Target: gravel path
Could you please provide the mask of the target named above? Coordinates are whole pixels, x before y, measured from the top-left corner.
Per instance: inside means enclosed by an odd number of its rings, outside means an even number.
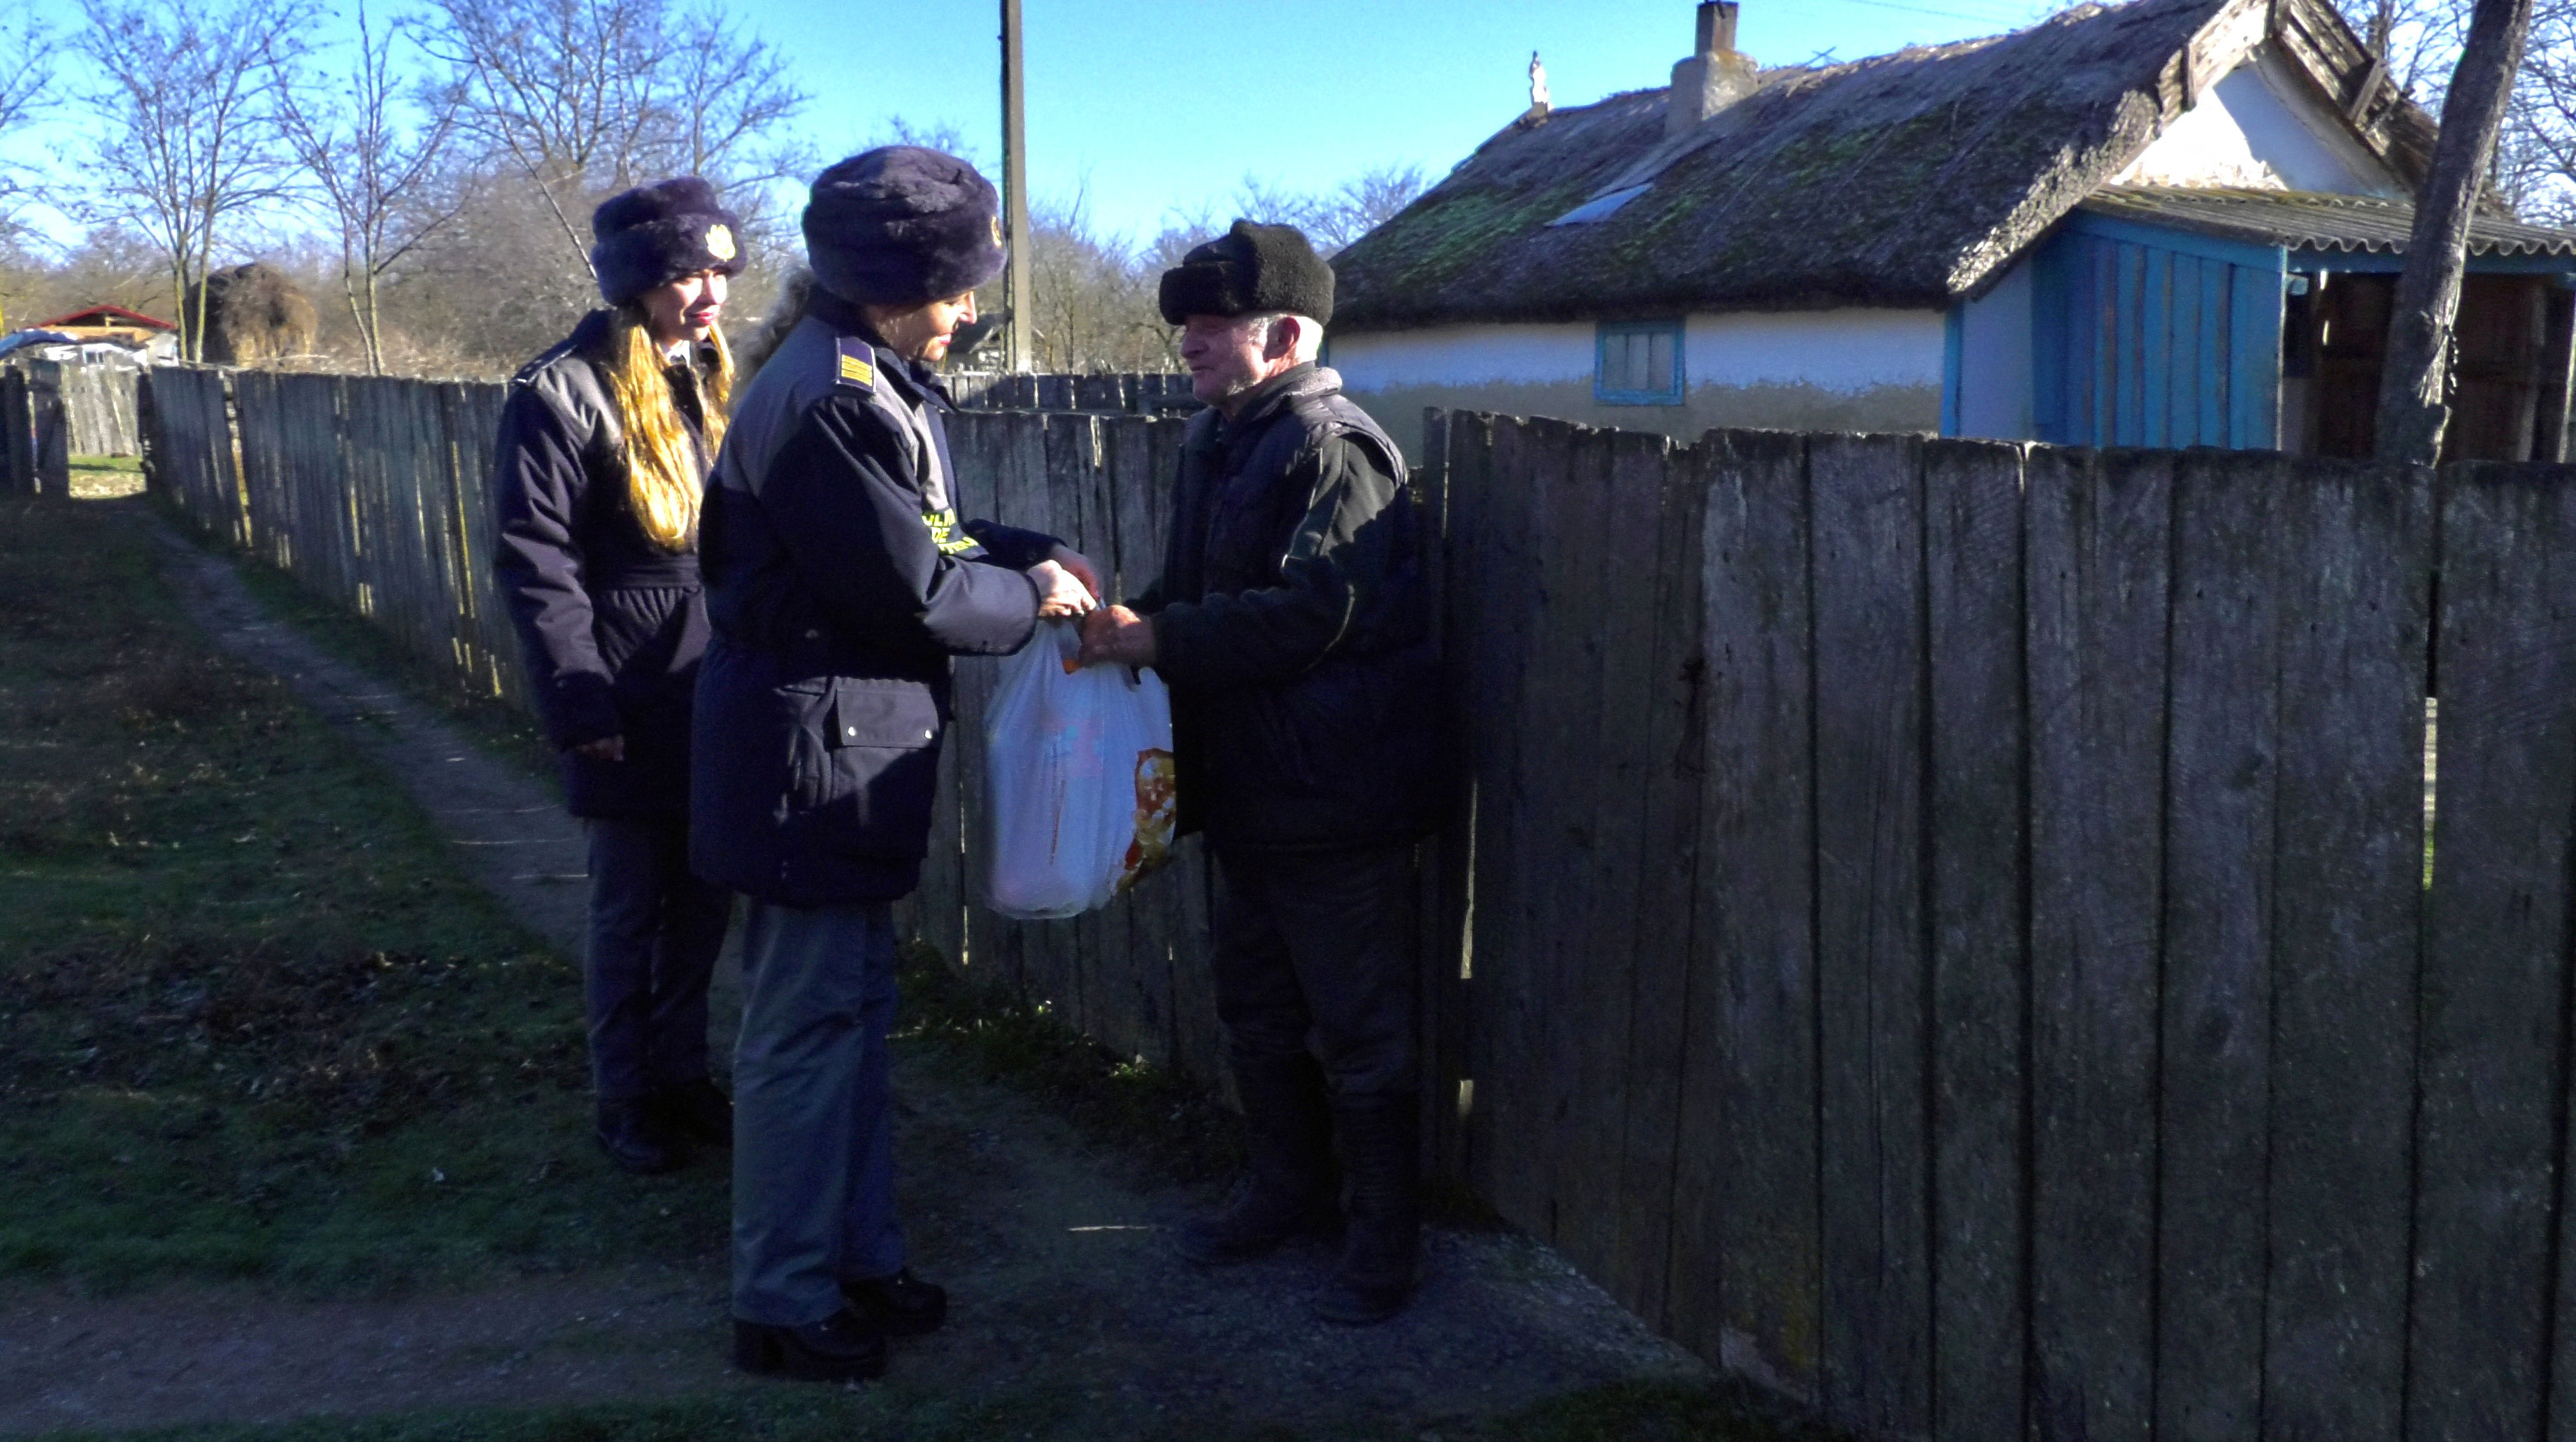
[[[900,1344],[887,1397],[1061,1397],[1099,1438],[1279,1422],[1307,1428],[1374,1422],[1406,1434],[1620,1378],[1705,1376],[1702,1365],[1651,1334],[1543,1246],[1513,1234],[1434,1231],[1424,1292],[1403,1317],[1373,1329],[1337,1329],[1308,1320],[1299,1302],[1330,1265],[1321,1245],[1297,1246],[1249,1267],[1204,1273],[1173,1260],[1158,1233],[1196,1197],[1147,1182],[1016,1093],[950,1073],[934,1054],[899,1055],[898,1143],[906,1220],[918,1269],[952,1289],[953,1321],[941,1334]],[[722,1367],[727,1327],[721,1238],[698,1264],[522,1281],[388,1302],[294,1302],[248,1288],[195,1285],[104,1301],[46,1288],[0,1289],[0,1436],[46,1431],[678,1396],[759,1385]],[[569,953],[577,952],[585,878],[580,833],[525,774],[476,750],[412,700],[318,650],[262,612],[226,561],[167,534],[170,579],[217,643],[284,677],[307,703],[396,774],[513,912]]]

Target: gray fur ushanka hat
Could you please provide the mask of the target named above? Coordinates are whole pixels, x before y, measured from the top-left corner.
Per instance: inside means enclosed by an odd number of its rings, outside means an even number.
[[[595,210],[592,221],[595,242],[590,255],[600,293],[612,307],[679,277],[713,269],[732,277],[744,269],[739,218],[721,204],[708,181],[686,175],[638,187],[611,197]]]
[[[815,180],[802,223],[812,271],[822,288],[852,303],[908,306],[969,292],[1001,272],[1005,257],[996,190],[973,166],[954,156],[922,147],[892,146],[859,153],[832,165]]]
[[[1167,323],[1181,326],[1192,313],[1228,317],[1276,311],[1306,316],[1323,325],[1330,321],[1336,276],[1300,230],[1290,225],[1265,225],[1238,218],[1227,234],[1189,251],[1179,266],[1163,273],[1159,289],[1159,308]]]

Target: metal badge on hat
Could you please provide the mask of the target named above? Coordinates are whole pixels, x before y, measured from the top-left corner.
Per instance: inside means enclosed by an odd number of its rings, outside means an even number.
[[[717,222],[708,228],[704,241],[706,251],[719,261],[731,261],[737,254],[736,244],[728,226]]]
[[[992,217],[987,219],[990,227],[993,243],[998,249],[1005,245],[1002,228],[997,217]]]

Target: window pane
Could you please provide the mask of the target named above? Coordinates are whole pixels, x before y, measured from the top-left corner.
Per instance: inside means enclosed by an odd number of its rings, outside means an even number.
[[[1672,343],[1669,333],[1658,331],[1650,335],[1648,378],[1646,389],[1661,396],[1672,390]]]

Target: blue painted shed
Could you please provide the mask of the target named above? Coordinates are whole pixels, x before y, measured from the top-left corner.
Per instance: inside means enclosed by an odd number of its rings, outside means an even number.
[[[2299,454],[2363,456],[2369,453],[2387,322],[2413,219],[2410,204],[2376,197],[2270,190],[2109,185],[2089,196],[2028,255],[2029,419],[2036,439],[2071,445],[2271,447]],[[2454,418],[2446,451],[2459,459],[2558,459],[2564,454],[2569,403],[2571,310],[2576,312],[2576,235],[2488,214],[2474,222],[2455,364]],[[1985,356],[1972,352],[1967,303],[1952,308],[1944,432],[1959,433],[1957,397]]]

